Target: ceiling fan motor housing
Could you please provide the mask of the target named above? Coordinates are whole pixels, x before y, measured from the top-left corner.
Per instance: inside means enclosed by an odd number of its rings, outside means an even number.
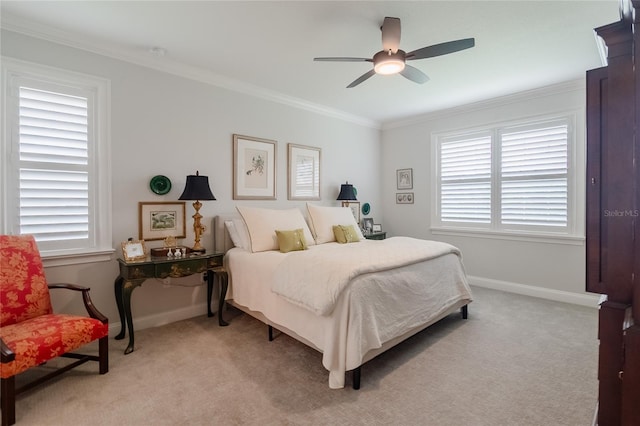
[[[381,51],[375,54],[373,58],[374,65],[374,69],[376,73],[385,75],[398,73],[405,68],[405,59],[406,53],[402,50],[398,49],[396,53],[392,53],[391,51]]]

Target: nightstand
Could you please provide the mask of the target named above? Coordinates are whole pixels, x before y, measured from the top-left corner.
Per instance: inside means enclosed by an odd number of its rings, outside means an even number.
[[[372,232],[374,233],[364,234],[364,235],[366,239],[375,240],[382,240],[386,239],[386,232]]]

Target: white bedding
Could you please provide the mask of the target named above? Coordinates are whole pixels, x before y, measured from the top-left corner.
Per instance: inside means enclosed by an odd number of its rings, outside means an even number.
[[[298,251],[287,257],[276,268],[272,290],[278,295],[319,315],[326,315],[330,314],[343,290],[353,278],[363,274],[387,270],[435,258],[450,253],[461,254],[456,247],[442,242],[404,237],[395,237],[380,241],[371,241],[365,240],[356,244],[323,244],[306,251]]]
[[[341,245],[337,243],[327,243],[310,247],[308,251],[283,253],[272,251],[253,253],[237,248],[228,251],[224,261],[230,278],[229,299],[233,299],[233,303],[264,315],[270,324],[287,329],[323,353],[323,365],[329,372],[329,387],[334,388],[344,387],[345,372],[356,368],[377,354],[384,344],[418,331],[471,301],[472,297],[459,256],[454,251],[425,261],[420,261],[396,268],[358,275],[351,279],[340,293],[331,312],[326,315],[317,315],[306,308],[290,302],[271,291],[279,267],[294,258],[306,254],[315,257],[320,251],[336,249]],[[382,243],[384,241],[363,241],[349,246],[365,246]],[[315,270],[328,267],[318,263]]]

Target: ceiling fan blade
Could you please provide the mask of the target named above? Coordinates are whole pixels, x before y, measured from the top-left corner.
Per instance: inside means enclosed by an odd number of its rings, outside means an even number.
[[[347,86],[347,88],[352,88],[358,85],[366,80],[375,74],[375,72],[373,69],[368,72],[364,74]]]
[[[412,60],[428,58],[453,53],[462,50],[470,48],[475,46],[475,38],[467,38],[438,44],[415,50],[406,54],[406,60]]]
[[[385,17],[383,23],[381,27],[382,35],[382,40],[383,50],[387,52],[390,51],[395,54],[399,48],[401,35],[401,23],[399,18]]]
[[[419,84],[423,84],[429,80],[429,77],[417,68],[405,64],[405,68],[400,72],[401,75],[410,80]]]
[[[312,59],[315,61],[326,61],[347,62],[372,62],[372,58],[365,58],[345,57],[319,57]]]

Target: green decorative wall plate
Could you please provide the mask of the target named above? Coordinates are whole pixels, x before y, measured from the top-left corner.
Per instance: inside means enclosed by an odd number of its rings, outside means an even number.
[[[152,178],[150,182],[150,188],[155,194],[162,195],[167,194],[171,189],[171,181],[165,176],[161,175],[157,175]]]
[[[362,214],[364,215],[368,215],[370,212],[370,204],[368,203],[364,203],[362,206]]]

